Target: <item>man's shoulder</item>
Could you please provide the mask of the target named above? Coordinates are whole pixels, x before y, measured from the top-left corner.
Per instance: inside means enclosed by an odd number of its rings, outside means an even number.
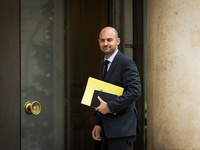
[[[120,59],[120,61],[124,61],[128,62],[132,61],[131,62],[133,61],[131,58],[119,51],[118,54],[118,59]]]

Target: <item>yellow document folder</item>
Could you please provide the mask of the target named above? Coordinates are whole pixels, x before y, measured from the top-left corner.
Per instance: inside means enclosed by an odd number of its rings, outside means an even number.
[[[89,77],[86,87],[81,103],[82,104],[89,106],[91,106],[93,96],[94,92],[94,90],[98,90],[110,93],[115,94],[119,96],[121,96],[123,94],[124,88],[102,81],[91,77]]]

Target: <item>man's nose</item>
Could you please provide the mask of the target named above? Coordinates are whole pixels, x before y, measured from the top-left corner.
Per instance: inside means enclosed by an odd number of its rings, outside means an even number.
[[[108,45],[108,43],[105,39],[104,44],[104,45]]]

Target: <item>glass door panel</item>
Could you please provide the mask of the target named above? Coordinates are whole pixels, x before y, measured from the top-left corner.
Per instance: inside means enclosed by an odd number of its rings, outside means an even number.
[[[21,0],[21,109],[21,150],[64,150],[64,78],[64,46],[63,42],[64,38],[63,33],[63,0]],[[39,102],[33,106],[29,106],[28,110],[36,111],[40,103],[41,107],[41,112],[37,115],[25,113],[24,108],[25,103],[30,102],[30,104],[35,101]]]

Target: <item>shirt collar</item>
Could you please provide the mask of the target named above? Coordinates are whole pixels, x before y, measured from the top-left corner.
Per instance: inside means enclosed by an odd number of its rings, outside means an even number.
[[[118,52],[118,48],[117,51],[113,54],[107,59],[111,64],[113,60]],[[106,60],[105,56],[104,58],[104,62]]]

